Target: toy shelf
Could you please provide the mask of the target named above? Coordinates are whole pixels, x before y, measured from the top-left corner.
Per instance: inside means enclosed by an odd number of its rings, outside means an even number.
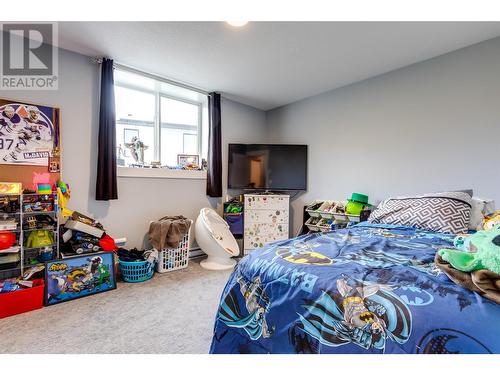
[[[0,198],[8,197],[11,202],[17,202],[19,209],[15,212],[0,212],[0,218],[14,217],[16,228],[0,230],[11,232],[16,234],[16,245],[11,248],[0,251],[0,257],[4,257],[8,255],[19,254],[19,259],[10,263],[16,264],[10,267],[0,265],[0,280],[19,276],[23,273],[25,269],[38,264],[43,264],[46,259],[42,259],[38,260],[44,250],[51,255],[52,259],[59,258],[59,221],[58,198],[57,194],[53,192],[49,194],[39,194],[35,193],[21,194],[0,194]],[[53,244],[45,246],[29,247],[25,245],[30,234],[36,230],[45,231],[52,232]],[[53,223],[38,227],[29,227],[30,223],[26,220],[31,217],[38,217],[41,215],[47,215],[53,218]],[[40,210],[31,211],[27,207],[37,202],[42,202]],[[52,209],[44,211],[43,205],[48,205]],[[4,223],[4,226],[9,225],[13,227],[14,223],[10,222],[8,224]],[[13,252],[14,247],[19,248]]]
[[[346,201],[330,200],[316,200],[304,207],[304,216],[302,233],[306,233],[308,229],[311,232],[326,232],[335,229],[342,228],[360,221],[360,215],[350,215],[345,213]]]
[[[23,214],[26,215],[40,215],[44,214],[49,215],[56,214],[56,212],[52,210],[48,211],[23,211]]]

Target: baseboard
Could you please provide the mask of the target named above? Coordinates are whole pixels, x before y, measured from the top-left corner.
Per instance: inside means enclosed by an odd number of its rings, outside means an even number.
[[[201,257],[207,255],[201,250],[202,249],[198,247],[196,248],[191,248],[189,252],[189,257],[190,259],[195,258]]]

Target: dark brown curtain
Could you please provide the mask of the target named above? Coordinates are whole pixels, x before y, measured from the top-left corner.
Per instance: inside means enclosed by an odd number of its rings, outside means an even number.
[[[208,99],[209,123],[209,135],[207,180],[207,195],[211,197],[222,197],[222,157],[221,134],[221,96],[217,93],[210,93]]]
[[[96,186],[96,200],[107,200],[118,199],[117,188],[116,163],[116,136],[115,113],[114,83],[113,68],[113,60],[107,59],[103,59],[101,69],[101,84],[100,103],[98,145],[97,177]]]

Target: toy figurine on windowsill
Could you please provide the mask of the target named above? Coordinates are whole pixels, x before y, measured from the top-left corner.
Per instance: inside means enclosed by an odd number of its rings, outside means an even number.
[[[150,147],[146,145],[136,136],[132,137],[132,138],[130,143],[125,143],[125,148],[129,149],[136,164],[143,165],[144,165],[144,151],[148,149]]]

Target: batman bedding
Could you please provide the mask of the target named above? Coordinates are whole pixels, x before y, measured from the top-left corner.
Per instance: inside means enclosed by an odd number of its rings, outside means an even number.
[[[241,260],[231,276],[223,292],[217,313],[210,353],[500,353],[500,305],[486,299],[453,283],[433,264],[437,249],[453,246],[453,235],[396,225],[362,223],[346,229],[320,234],[311,234],[272,244],[256,250]]]

